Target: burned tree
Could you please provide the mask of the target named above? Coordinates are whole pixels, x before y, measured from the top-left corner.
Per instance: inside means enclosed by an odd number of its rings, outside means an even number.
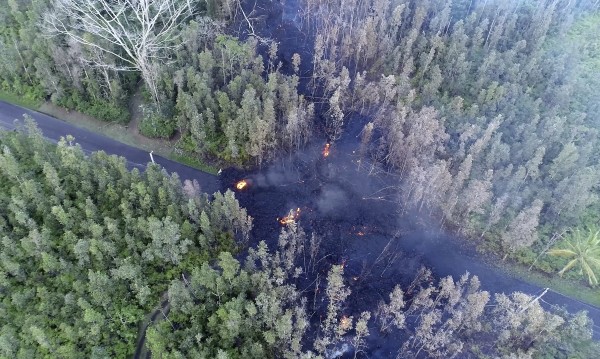
[[[157,105],[159,100],[157,78],[157,70],[159,62],[167,60],[177,45],[174,40],[178,37],[177,31],[180,24],[193,15],[193,8],[197,0],[77,0],[56,0],[52,10],[45,17],[45,26],[50,34],[64,36],[84,45],[114,57],[119,64],[113,64],[98,59],[90,60],[96,66],[117,71],[139,71]]]

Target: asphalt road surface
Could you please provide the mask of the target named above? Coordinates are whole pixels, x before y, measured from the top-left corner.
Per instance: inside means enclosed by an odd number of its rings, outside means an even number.
[[[11,130],[23,123],[23,115],[28,114],[35,120],[46,138],[56,142],[62,137],[69,135],[75,136],[75,142],[79,144],[86,153],[102,150],[107,153],[125,157],[129,166],[143,170],[151,160],[148,152],[122,143],[105,136],[91,132],[50,116],[1,101],[0,102],[0,127]],[[220,189],[218,177],[153,154],[154,160],[170,173],[177,173],[183,181],[196,179],[204,192],[212,194]]]
[[[545,288],[540,287],[535,284],[527,282],[508,273],[494,263],[488,263],[474,252],[462,250],[456,241],[461,239],[454,239],[447,235],[440,234],[432,237],[407,235],[403,239],[403,247],[418,254],[425,266],[432,269],[436,276],[443,277],[450,275],[456,280],[467,271],[473,275],[477,275],[481,282],[481,289],[494,293],[503,293],[507,294],[517,291],[536,297],[543,294],[539,300],[541,305],[547,309],[555,305],[565,307],[571,314],[580,311],[587,311],[588,315],[594,322],[593,330],[595,339],[600,341],[600,308],[591,305],[549,289],[545,294]]]
[[[0,101],[0,127],[11,130],[23,122],[23,114],[28,114],[36,121],[44,136],[55,142],[59,140],[61,136],[71,135],[75,137],[77,143],[87,152],[103,150],[107,153],[125,157],[129,166],[138,168],[143,170],[150,159],[149,152],[124,144],[102,135],[97,134],[44,114]],[[497,269],[486,266],[480,266],[478,258],[473,258],[458,251],[449,242],[445,245],[452,247],[444,249],[445,255],[441,256],[430,253],[425,245],[421,248],[413,248],[424,257],[427,265],[433,268],[439,274],[445,275],[454,274],[459,275],[464,273],[464,267],[472,273],[479,276],[487,286],[494,288],[496,292],[504,292],[508,293],[519,290],[535,295],[543,293],[544,289],[515,278],[511,278]],[[154,154],[154,160],[170,173],[178,173],[181,179],[196,179],[200,184],[202,190],[208,193],[213,193],[220,189],[220,182],[218,177],[167,159]],[[572,313],[581,310],[585,310],[594,322],[594,337],[600,340],[600,309],[553,291],[549,290],[540,300],[544,306],[555,305],[565,306]],[[422,237],[418,240],[424,245]],[[440,245],[439,241],[436,246]]]

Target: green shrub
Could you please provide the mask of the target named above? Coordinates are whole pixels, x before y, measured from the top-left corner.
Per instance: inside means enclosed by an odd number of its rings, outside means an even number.
[[[177,143],[177,148],[181,150],[183,153],[188,154],[195,154],[198,152],[198,148],[197,144],[189,132],[186,132]]]
[[[18,94],[11,90],[3,90],[3,88],[0,92],[0,100],[18,105],[22,107],[28,108],[32,109],[37,110],[41,104],[42,100],[41,98],[33,98],[28,94],[24,95]]]
[[[42,87],[39,85],[34,86],[22,83],[20,79],[15,79],[12,83],[6,80],[3,81],[0,87],[3,92],[2,98],[6,101],[30,108],[37,109],[46,95]]]
[[[535,259],[537,255],[534,251],[529,248],[526,248],[515,253],[514,255],[514,259],[518,262],[524,265],[528,265],[532,263]]]
[[[57,105],[68,109],[77,111],[106,122],[115,122],[124,124],[129,122],[130,114],[126,106],[118,106],[108,101],[98,100],[88,100],[78,92],[75,91],[52,100]]]
[[[86,109],[82,111],[86,114],[104,121],[112,122],[116,122],[124,124],[128,123],[130,118],[130,114],[127,108],[121,106],[117,106],[113,104],[106,102],[93,102]]]

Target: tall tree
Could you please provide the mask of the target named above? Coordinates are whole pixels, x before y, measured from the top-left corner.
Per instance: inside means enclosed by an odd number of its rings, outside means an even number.
[[[507,231],[502,236],[502,240],[507,250],[507,254],[532,245],[538,237],[537,230],[539,223],[539,218],[542,208],[543,202],[537,198],[531,205],[531,206],[522,210],[512,221],[509,225]]]
[[[112,64],[97,58],[89,60],[101,68],[107,67],[117,71],[139,71],[158,106],[159,102],[158,81],[158,66],[160,62],[168,60],[177,46],[175,40],[179,35],[179,25],[191,16],[197,0],[119,0],[115,1],[103,0],[56,0],[52,10],[45,16],[45,23],[51,34],[67,36],[76,42],[98,50],[119,60],[118,64]]]

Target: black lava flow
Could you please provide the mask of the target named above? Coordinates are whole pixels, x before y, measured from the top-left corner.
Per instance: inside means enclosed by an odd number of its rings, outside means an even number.
[[[396,201],[397,189],[389,175],[375,176],[364,168],[359,170],[358,145],[357,137],[368,119],[359,115],[347,120],[344,137],[331,146],[331,155],[324,157],[322,151],[328,140],[323,137],[314,139],[307,150],[283,157],[265,169],[254,172],[246,172],[236,169],[226,169],[221,175],[222,190],[232,189],[241,204],[254,219],[252,238],[254,245],[262,240],[266,241],[271,249],[275,248],[282,225],[277,221],[293,210],[300,209],[298,223],[310,237],[313,232],[322,237],[319,258],[325,257],[319,262],[322,277],[332,264],[344,264],[346,278],[350,278],[353,292],[352,303],[361,303],[360,308],[348,308],[366,310],[369,304],[373,309],[382,297],[386,297],[395,284],[409,282],[422,264],[418,255],[403,256],[402,264],[396,263],[401,255],[399,248],[399,217]],[[244,12],[252,19],[255,34],[278,41],[278,55],[284,73],[293,73],[290,61],[294,53],[299,53],[301,57],[299,92],[309,96],[308,84],[312,67],[311,62],[314,36],[300,27],[300,6],[298,0],[275,1],[269,0],[243,1]],[[248,35],[248,30],[244,31],[245,19],[230,28],[242,39]],[[321,113],[324,108],[317,108],[316,133],[321,132],[325,122]],[[250,185],[242,190],[237,190],[235,184],[245,178]],[[413,231],[411,223],[406,221],[402,231]],[[265,46],[259,49],[267,59]]]
[[[406,284],[413,278],[421,264],[417,256],[408,261],[400,249],[401,236],[397,232],[399,218],[395,204],[384,199],[380,190],[386,186],[385,180],[359,170],[356,156],[343,153],[340,147],[332,146],[331,154],[325,158],[317,147],[291,158],[285,158],[263,170],[250,173],[234,169],[226,169],[221,176],[222,189],[234,190],[240,203],[254,219],[251,247],[263,239],[272,250],[276,248],[278,235],[284,226],[278,220],[299,207],[300,213],[296,223],[307,232],[306,250],[311,233],[321,236],[322,240],[317,257],[319,261],[315,271],[302,276],[296,284],[299,289],[308,289],[309,308],[317,309],[312,324],[317,325],[319,316],[324,315],[326,302],[322,300],[323,295],[317,297],[317,302],[312,304],[315,279],[317,275],[322,279],[319,291],[325,293],[325,278],[331,265],[343,264],[346,282],[352,293],[342,314],[356,316],[366,310],[374,310],[380,300],[387,296],[396,284]],[[249,183],[243,190],[237,190],[235,184],[243,178]],[[374,200],[369,197],[373,192],[378,192]]]
[[[278,236],[283,226],[278,220],[293,210],[301,209],[296,223],[306,231],[308,240],[313,232],[322,237],[318,258],[319,264],[316,271],[302,277],[296,285],[300,289],[315,290],[314,281],[317,274],[324,279],[331,265],[344,264],[345,280],[352,292],[342,314],[358,316],[364,310],[374,311],[381,300],[386,299],[395,285],[400,284],[405,288],[414,278],[419,269],[424,266],[431,269],[434,277],[439,278],[450,275],[457,278],[466,272],[479,276],[482,289],[493,293],[519,291],[531,294],[538,293],[541,288],[524,282],[504,272],[493,263],[494,259],[475,252],[473,245],[440,228],[439,221],[420,214],[401,213],[398,198],[402,191],[393,175],[382,170],[375,174],[364,165],[360,167],[358,161],[368,162],[358,157],[359,134],[369,119],[359,116],[350,116],[346,120],[343,138],[332,144],[329,156],[324,157],[322,151],[327,141],[326,137],[314,138],[306,150],[292,155],[286,154],[264,169],[250,172],[232,168],[223,171],[220,179],[222,190],[234,190],[240,203],[254,219],[251,246],[264,239],[272,250],[276,248]],[[244,2],[244,10],[254,18],[254,29],[258,35],[276,40],[279,45],[278,55],[285,73],[293,73],[290,59],[295,52],[301,55],[299,91],[308,97],[314,37],[299,28],[299,0],[257,0]],[[368,343],[368,358],[394,358],[397,343],[402,340],[400,332],[381,337],[376,327],[372,327]],[[566,306],[569,311],[588,310],[590,315],[596,322],[600,321],[600,310],[550,292],[545,298],[551,303]],[[326,303],[321,295],[317,303],[311,303],[313,295],[305,295],[316,314],[311,317],[314,330],[325,310]],[[317,108],[316,133],[323,133],[323,108]],[[242,190],[237,190],[235,184],[245,178],[249,185]],[[242,39],[249,34],[242,30],[238,35]],[[324,293],[325,281],[321,280],[320,292]],[[600,333],[595,331],[595,337],[599,339]],[[261,49],[266,60],[266,49]],[[236,29],[243,29],[239,22]]]
[[[347,119],[343,138],[332,145],[329,156],[324,157],[322,151],[328,140],[324,137],[314,138],[307,150],[282,157],[264,169],[249,172],[233,168],[224,170],[220,176],[221,190],[234,190],[240,203],[254,219],[250,247],[264,240],[271,250],[276,249],[278,237],[283,225],[278,221],[292,210],[301,209],[296,223],[307,233],[307,241],[313,232],[322,238],[315,270],[300,277],[296,284],[298,289],[305,290],[312,325],[307,334],[307,342],[316,335],[319,322],[326,312],[325,289],[327,272],[333,264],[343,264],[345,280],[352,292],[341,315],[357,316],[363,311],[374,311],[381,300],[386,299],[395,285],[401,284],[405,289],[422,266],[433,267],[421,253],[435,254],[436,242],[421,241],[422,227],[415,221],[404,219],[398,213],[396,181],[388,174],[374,175],[364,167],[359,168],[358,147],[359,134],[368,119],[355,116]],[[298,21],[298,1],[288,0],[284,2],[260,0],[244,2],[244,9],[255,21],[253,27],[258,35],[276,40],[279,45],[278,55],[284,72],[292,74],[291,57],[295,52],[301,55],[299,91],[309,97],[308,83],[310,78],[313,43],[314,37],[301,30]],[[395,356],[396,344],[402,340],[399,331],[383,337],[374,326],[368,341],[368,358],[387,358]],[[317,108],[316,133],[323,133],[324,121],[321,108]],[[235,186],[242,179],[249,183],[244,189],[238,190]],[[249,34],[243,31],[237,35],[242,39]],[[319,287],[314,283],[317,276],[321,278]],[[238,22],[231,30],[243,28]],[[263,58],[267,58],[266,49],[262,48]],[[353,356],[350,350],[342,358]],[[431,251],[420,248],[424,243]],[[458,269],[448,262],[453,271]]]

